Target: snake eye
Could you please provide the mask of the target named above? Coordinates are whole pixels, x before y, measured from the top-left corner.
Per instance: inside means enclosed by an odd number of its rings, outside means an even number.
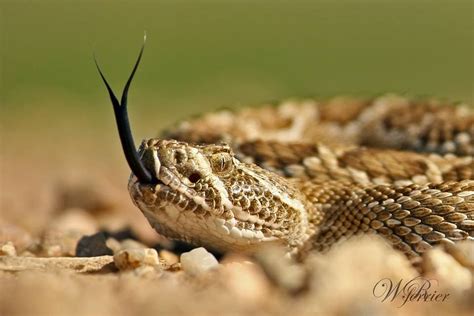
[[[214,154],[211,158],[211,166],[214,172],[219,173],[226,173],[231,171],[233,166],[232,161],[232,156],[227,153],[217,153],[219,154]]]

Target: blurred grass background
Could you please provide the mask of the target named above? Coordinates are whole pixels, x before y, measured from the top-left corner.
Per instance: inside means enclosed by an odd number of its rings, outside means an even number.
[[[74,123],[83,137],[92,138],[106,127],[108,137],[115,140],[115,129],[107,93],[94,66],[91,53],[95,51],[106,75],[118,94],[127,78],[141,45],[143,32],[147,31],[148,41],[143,60],[131,90],[130,101],[131,118],[137,139],[154,135],[159,129],[189,115],[222,107],[236,107],[292,97],[347,95],[371,96],[387,92],[403,93],[412,96],[434,96],[456,101],[473,102],[474,72],[474,2],[470,0],[412,0],[268,1],[183,1],[0,1],[1,71],[1,90],[2,124],[9,135],[18,130],[31,130],[31,121],[40,124],[35,132],[48,131],[59,137],[71,137]]]
[[[199,102],[209,98],[209,105],[205,108],[297,96],[327,96],[339,94],[372,95],[389,91],[419,95],[431,95],[472,101],[474,76],[474,13],[473,1],[422,0],[382,1],[364,0],[316,1],[194,1],[2,1],[1,8],[2,99],[4,104],[13,105],[18,102],[28,105],[27,100],[42,95],[56,94],[92,103],[107,96],[93,65],[91,56],[94,51],[113,85],[119,89],[125,80],[141,44],[143,31],[147,31],[148,41],[144,59],[132,92],[138,97],[139,91],[151,98],[145,106],[165,108],[168,101],[186,100],[191,108],[194,98]]]
[[[147,225],[127,197],[126,182],[129,171],[122,154],[108,96],[93,63],[91,52],[95,51],[105,73],[119,95],[139,51],[145,29],[148,36],[147,47],[129,97],[131,122],[136,141],[156,135],[160,129],[190,115],[223,107],[237,107],[293,97],[326,97],[338,95],[372,96],[388,92],[417,96],[439,97],[453,101],[474,101],[474,2],[470,0],[399,0],[235,1],[176,0],[172,1],[50,1],[0,0],[0,215],[33,231],[49,221],[44,215],[55,209],[44,199],[54,200],[65,179],[76,177],[87,186],[105,180],[107,188],[117,187],[116,197],[131,216]]]

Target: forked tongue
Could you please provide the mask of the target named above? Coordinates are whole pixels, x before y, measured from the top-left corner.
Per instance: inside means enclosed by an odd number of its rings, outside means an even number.
[[[103,74],[94,55],[94,61],[101,77],[108,91],[112,103],[119,135],[125,157],[131,170],[141,183],[153,183],[157,181],[145,167],[139,157],[136,149],[131,131],[128,115],[127,106],[127,97],[129,88],[139,64],[144,50],[146,39],[146,34],[139,54],[130,76],[124,87],[121,99],[121,102],[119,102]]]

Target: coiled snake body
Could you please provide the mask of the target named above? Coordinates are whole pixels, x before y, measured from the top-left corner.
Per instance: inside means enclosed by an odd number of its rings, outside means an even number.
[[[288,101],[279,105],[245,109],[235,113],[224,111],[209,114],[183,122],[156,138],[143,141],[137,154],[133,144],[126,112],[127,91],[140,59],[141,53],[119,103],[102,75],[111,96],[124,151],[132,171],[128,186],[133,201],[157,232],[171,238],[221,251],[253,251],[268,243],[284,244],[291,251],[304,255],[311,250],[324,251],[340,240],[362,233],[377,233],[409,257],[415,257],[437,244],[474,238],[474,112],[468,107],[439,104],[433,101],[412,102],[398,96],[385,96],[369,101],[341,98],[319,103],[315,101]]]

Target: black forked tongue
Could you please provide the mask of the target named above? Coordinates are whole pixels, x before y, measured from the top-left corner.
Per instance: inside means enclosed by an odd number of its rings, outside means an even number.
[[[130,76],[124,87],[120,104],[103,74],[94,55],[94,61],[101,77],[108,91],[113,107],[117,126],[123,150],[124,153],[129,166],[133,173],[141,183],[151,183],[155,180],[150,173],[144,166],[139,157],[136,149],[131,131],[127,110],[127,96],[130,85],[140,62],[145,45],[146,37],[145,35],[144,41],[137,59]]]

